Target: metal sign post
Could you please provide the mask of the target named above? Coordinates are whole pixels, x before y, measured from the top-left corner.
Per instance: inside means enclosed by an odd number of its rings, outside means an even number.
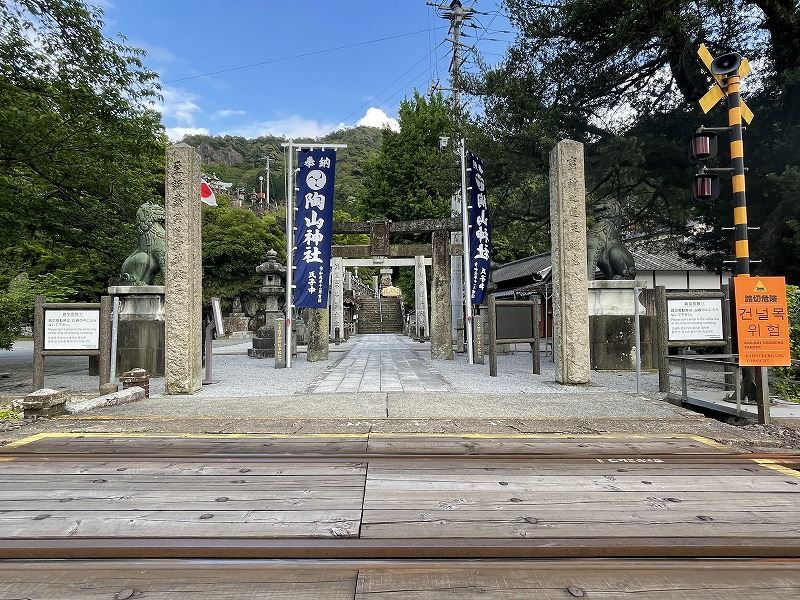
[[[205,377],[201,384],[206,385],[212,384],[220,382],[218,380],[213,380],[213,342],[214,332],[217,331],[220,335],[224,335],[224,324],[222,319],[219,298],[215,297],[211,299],[212,311],[212,318],[205,329]]]

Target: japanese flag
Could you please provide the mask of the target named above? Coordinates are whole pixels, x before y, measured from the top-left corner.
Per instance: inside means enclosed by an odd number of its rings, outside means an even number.
[[[200,185],[200,198],[202,202],[206,204],[214,207],[218,206],[216,201],[215,194],[206,181],[201,180]]]

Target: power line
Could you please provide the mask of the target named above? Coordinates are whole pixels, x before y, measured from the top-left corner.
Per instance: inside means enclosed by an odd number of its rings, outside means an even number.
[[[424,33],[429,33],[429,29],[391,36],[324,49],[309,52],[301,54],[264,61],[247,65],[239,66],[170,80],[162,83],[169,84],[225,73],[292,60],[356,47],[377,43]]]
[[[446,42],[442,41],[430,52],[415,63],[388,85],[375,95],[368,101],[357,108],[341,120],[342,123],[346,123],[348,119],[359,113],[364,108],[372,104],[374,100],[378,99],[385,92],[391,88],[417,66],[428,58]],[[405,91],[405,88],[400,90],[382,102],[379,106],[386,103],[392,98]],[[416,81],[421,76],[417,74],[411,81]],[[429,71],[429,67],[426,67],[422,75]],[[329,129],[326,133],[333,131],[333,129]]]

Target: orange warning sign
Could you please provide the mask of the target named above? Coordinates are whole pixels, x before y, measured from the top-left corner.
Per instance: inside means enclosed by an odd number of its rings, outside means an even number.
[[[789,317],[787,309],[785,277],[735,277],[734,281],[736,308],[739,366],[790,366],[791,360],[789,334]]]

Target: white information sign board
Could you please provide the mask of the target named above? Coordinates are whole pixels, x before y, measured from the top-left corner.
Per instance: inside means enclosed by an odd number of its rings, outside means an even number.
[[[99,350],[100,318],[100,311],[89,309],[63,310],[56,309],[45,309],[44,314],[44,350]]]
[[[722,299],[672,299],[667,301],[668,315],[668,339],[672,341],[693,340],[724,340],[723,332]]]

